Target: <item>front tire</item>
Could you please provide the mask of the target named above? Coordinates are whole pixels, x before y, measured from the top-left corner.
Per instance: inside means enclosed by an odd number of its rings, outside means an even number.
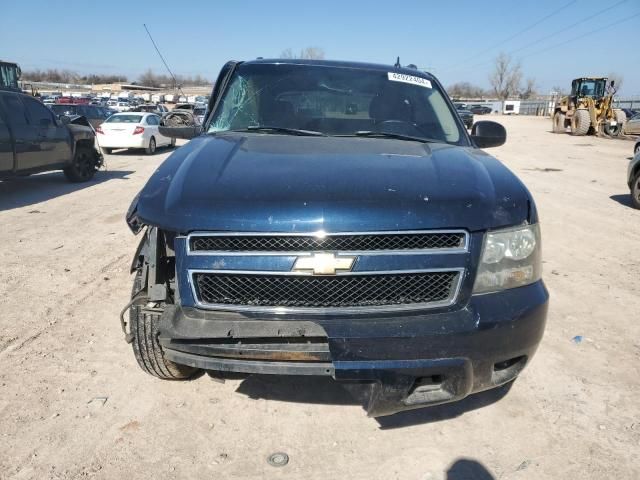
[[[145,150],[146,154],[151,155],[152,155],[155,153],[156,149],[156,141],[154,137],[151,137],[149,141],[149,143]]]
[[[640,172],[637,172],[635,176],[632,181],[630,193],[632,206],[637,209],[640,209]]]
[[[84,146],[78,146],[77,148],[71,165],[63,170],[64,173],[68,180],[75,183],[88,181],[92,179],[99,166],[99,160],[97,152],[92,148]]]
[[[177,364],[165,358],[163,350],[158,340],[160,318],[162,314],[161,308],[157,311],[145,310],[141,305],[133,305],[130,310],[130,329],[133,336],[132,344],[134,355],[140,368],[147,373],[158,378],[166,380],[184,380],[193,377],[199,370],[192,367]],[[132,292],[132,298],[141,294],[142,282],[141,271],[138,270],[135,277]]]
[[[574,114],[571,120],[571,132],[573,135],[582,136],[587,134],[591,125],[591,121],[589,111],[585,109],[577,109]]]

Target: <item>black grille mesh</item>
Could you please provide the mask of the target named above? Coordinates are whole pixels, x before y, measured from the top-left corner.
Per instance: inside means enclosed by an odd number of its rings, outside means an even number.
[[[252,306],[318,308],[345,307],[358,307],[396,305],[437,302],[449,299],[453,293],[458,272],[431,272],[404,274],[326,276],[316,276],[195,273],[193,278],[198,298],[201,302],[212,304]]]
[[[284,235],[270,236],[192,236],[190,248],[195,251],[242,251],[253,252],[257,251],[274,252],[344,251],[415,250],[420,249],[442,249],[459,248],[464,246],[464,233],[460,232],[447,233],[382,234],[328,236],[320,239],[314,236],[288,236]]]

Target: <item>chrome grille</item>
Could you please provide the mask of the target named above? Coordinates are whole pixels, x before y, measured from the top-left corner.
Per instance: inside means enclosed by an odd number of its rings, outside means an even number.
[[[353,275],[321,276],[312,276],[300,275],[221,272],[192,272],[192,279],[198,301],[207,305],[254,307],[319,308],[376,307],[424,304],[446,304],[451,302],[455,296],[462,272],[453,270],[410,273],[399,272],[380,274],[370,273]]]
[[[192,234],[189,239],[189,249],[193,252],[290,252],[335,251],[347,252],[388,251],[454,250],[466,248],[466,233],[462,231],[437,231],[433,232],[340,234],[316,234],[294,235],[280,234],[276,235],[254,234],[249,235],[217,234]]]

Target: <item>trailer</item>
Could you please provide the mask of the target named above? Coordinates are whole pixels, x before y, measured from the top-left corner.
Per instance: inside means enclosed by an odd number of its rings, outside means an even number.
[[[520,100],[505,100],[503,103],[502,110],[502,114],[506,115],[510,115],[513,114],[518,115],[520,112]]]

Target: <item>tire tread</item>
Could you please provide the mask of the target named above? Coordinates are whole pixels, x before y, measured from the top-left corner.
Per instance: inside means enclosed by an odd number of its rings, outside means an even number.
[[[198,370],[192,367],[177,364],[165,358],[162,348],[158,340],[160,318],[163,314],[144,311],[142,307],[135,305],[130,310],[130,326],[133,337],[132,347],[138,364],[142,370],[151,375],[161,379],[174,380],[182,380],[190,378],[196,374]],[[141,272],[138,271],[134,280],[132,298],[140,293],[141,286]]]

